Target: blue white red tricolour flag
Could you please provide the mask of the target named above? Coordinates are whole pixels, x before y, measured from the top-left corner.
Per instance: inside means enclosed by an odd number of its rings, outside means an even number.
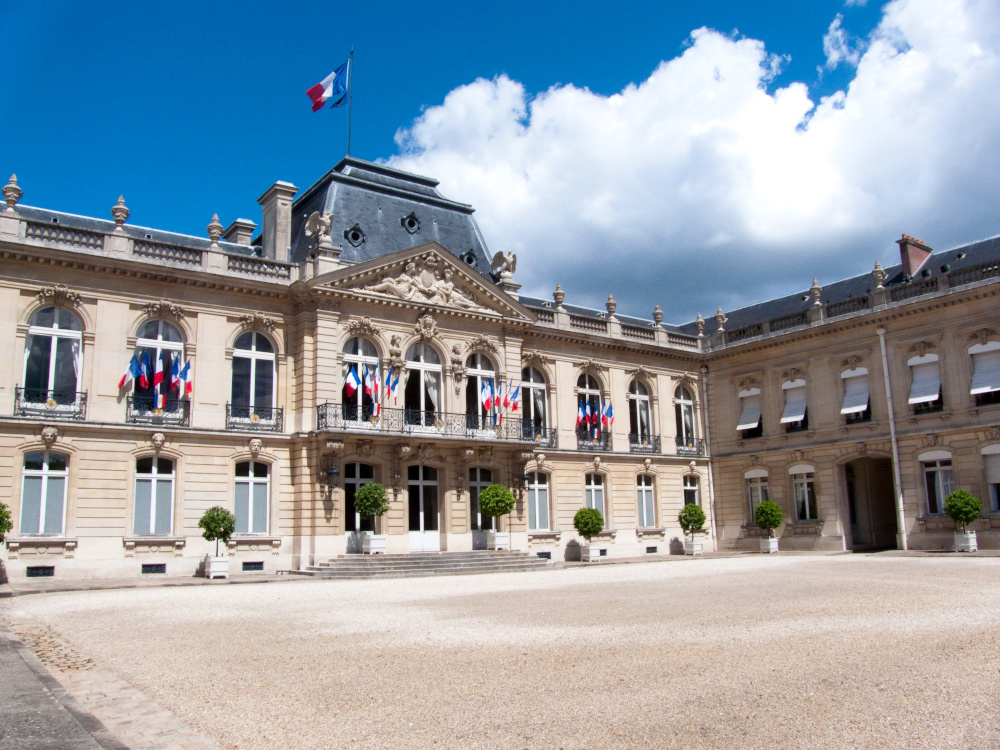
[[[597,415],[592,415],[591,405],[589,399],[587,399],[586,404],[584,420],[585,425],[589,426],[593,423],[596,427],[596,419],[592,418]]]
[[[605,427],[609,427],[613,425],[614,417],[613,406],[609,401],[602,411],[602,422]]]
[[[360,385],[361,381],[354,365],[352,365],[349,370],[345,379],[345,385],[348,397],[353,396],[354,393]]]
[[[480,395],[484,410],[488,412],[490,410],[491,404],[490,394],[488,382],[484,379],[481,382],[481,391]]]
[[[584,422],[585,417],[583,404],[581,403],[578,409],[578,413],[576,422],[576,426],[579,428]]]
[[[147,351],[144,351],[141,358],[139,378],[140,387],[147,389],[151,387],[151,383],[152,371]]]
[[[119,389],[123,388],[127,384],[132,382],[136,378],[141,376],[141,366],[137,354],[133,353],[129,364],[118,385]]]
[[[331,106],[338,107],[342,105],[349,86],[350,66],[350,59],[349,59],[320,82],[307,90],[306,94],[313,103],[312,111],[317,111],[322,108],[329,99],[335,99]]]
[[[398,405],[399,379],[399,373],[398,370],[389,388],[389,392],[391,394],[394,406]],[[392,369],[390,368],[387,378],[387,383],[392,374]]]
[[[164,377],[163,366],[163,362],[160,350],[157,350],[155,358],[155,367],[153,381],[153,385],[154,387],[162,384]]]
[[[520,382],[513,391],[511,395],[512,411],[518,411],[521,385]]]
[[[189,359],[180,370],[178,376],[178,385],[179,395],[190,395],[193,390],[193,368]]]
[[[365,393],[371,397],[374,397],[375,386],[372,372],[366,364],[364,367],[364,383]]]
[[[381,384],[380,371],[380,364],[377,363],[374,370],[373,377],[373,391],[372,395],[373,399],[372,414],[376,417],[380,415],[381,405],[381,401],[380,388]]]

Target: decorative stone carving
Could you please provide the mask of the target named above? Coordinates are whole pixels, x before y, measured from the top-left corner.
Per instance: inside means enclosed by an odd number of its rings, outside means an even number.
[[[364,335],[377,336],[382,334],[382,329],[373,324],[370,317],[366,316],[359,320],[354,320],[348,321],[345,325],[345,329],[348,334],[352,336],[359,336]]]
[[[656,326],[660,326],[662,324],[663,316],[663,312],[658,303],[654,305],[654,310],[652,314],[653,319]]]
[[[802,371],[795,367],[782,371],[780,378],[783,383],[784,382],[799,380],[803,377]]]
[[[855,445],[855,449],[858,454],[863,456],[867,454],[867,445],[863,442],[857,442]]]
[[[224,230],[224,228],[220,222],[218,214],[214,213],[211,221],[206,228],[212,247],[218,247],[218,242]]]
[[[651,459],[647,457],[643,461],[644,472],[649,472],[652,464],[652,459]]]
[[[548,364],[549,360],[545,356],[535,352],[522,352],[522,366],[525,367],[533,366],[538,367],[542,367]]]
[[[883,288],[884,283],[888,276],[887,272],[883,269],[878,261],[876,261],[875,266],[871,274],[874,281],[879,289]]]
[[[912,354],[914,353],[921,357],[925,356],[928,350],[934,348],[931,343],[924,341],[920,341],[911,346],[908,352]]]
[[[750,465],[754,466],[758,465],[759,460],[759,456],[755,454],[753,454],[749,456],[749,461]]]
[[[546,455],[543,453],[539,453],[536,457],[537,466],[541,468],[545,463],[546,459]]]
[[[610,293],[608,299],[605,304],[607,311],[609,317],[614,317],[617,307],[617,303],[614,299]]]
[[[704,337],[705,320],[699,312],[695,321],[698,334],[697,334],[699,338]]]
[[[270,317],[266,316],[259,312],[241,316],[240,320],[241,326],[246,330],[263,329],[272,334],[276,326],[276,321]]]
[[[318,245],[328,246],[332,245],[332,239],[330,233],[332,222],[332,215],[324,210],[322,213],[314,211],[308,218],[304,230],[304,234],[308,237],[316,236]]]
[[[997,335],[995,329],[986,328],[982,328],[969,335],[969,341],[974,342],[980,345],[985,345],[989,340]]]
[[[633,378],[647,382],[652,382],[655,380],[655,376],[645,367],[641,365],[628,371],[628,372]]]
[[[797,462],[801,461],[803,458],[804,453],[800,450],[797,450],[793,452],[793,459]]]
[[[516,256],[512,251],[505,254],[499,250],[494,256],[491,265],[491,271],[494,277],[504,281],[511,281],[516,268],[517,261]]]
[[[358,440],[356,446],[356,451],[358,455],[365,457],[369,457],[372,455],[374,447],[374,441],[370,440]]]
[[[452,346],[450,357],[454,382],[455,394],[459,396],[461,386],[465,379],[467,371],[463,363],[464,361],[460,345],[456,343]]]
[[[411,445],[408,443],[400,443],[397,447],[398,456],[402,459],[404,459],[411,454]]]
[[[462,450],[464,460],[469,461],[475,458],[475,448],[471,446],[467,446]]]
[[[150,445],[153,447],[154,451],[160,451],[166,442],[166,436],[161,432],[157,432],[152,434],[149,440]]]
[[[395,277],[387,276],[376,284],[360,287],[362,291],[386,297],[472,310],[486,310],[477,303],[471,294],[457,289],[454,280],[454,270],[450,267],[445,267],[443,273],[438,268],[438,257],[431,252],[419,259],[422,268],[418,268],[417,260],[411,260],[407,262],[403,273]]]
[[[44,444],[49,448],[55,443],[58,437],[58,429],[52,425],[42,427],[40,435]]]
[[[861,366],[863,359],[858,355],[850,355],[841,362],[841,367],[847,370],[854,370]]]
[[[248,448],[251,454],[256,458],[263,449],[263,441],[259,438],[251,438],[248,442]]]
[[[595,456],[592,461],[592,465],[593,465],[595,469],[599,469],[601,465],[603,459],[599,456]]]
[[[724,331],[724,324],[726,323],[727,319],[719,306],[716,314],[714,317],[717,324],[717,331]]]
[[[405,365],[402,355],[402,350],[401,346],[402,338],[399,334],[395,334],[390,337],[390,342],[389,355],[390,353],[389,364],[391,370],[402,370]]]
[[[327,439],[324,446],[323,453],[329,455],[338,456],[345,446],[343,439]]]
[[[816,307],[823,305],[820,299],[822,288],[818,283],[818,279],[814,278],[813,283],[809,290],[810,295],[813,301],[811,306]]]
[[[479,334],[466,343],[465,348],[466,352],[479,351],[487,351],[493,354],[498,354],[498,347],[484,334]]]
[[[126,207],[123,196],[121,194],[116,205],[112,207],[111,212],[114,221],[116,225],[114,232],[123,232],[123,225],[130,216],[130,210]]]
[[[413,330],[415,335],[422,340],[426,340],[434,338],[437,334],[437,323],[435,318],[428,311],[418,317]]]
[[[927,446],[932,446],[936,445],[938,441],[938,437],[933,434],[927,434],[924,439]]]
[[[434,444],[426,443],[421,443],[417,449],[416,455],[417,459],[420,463],[424,463],[441,460],[441,456],[437,448]]]
[[[558,282],[553,293],[553,298],[556,304],[557,308],[562,308],[565,297],[565,293],[561,287],[561,286]]]
[[[586,360],[576,364],[581,373],[599,373],[605,369],[603,365],[593,360]]]
[[[990,438],[995,440],[1000,438],[1000,426],[995,425],[991,426],[989,434],[990,434]]]
[[[64,304],[68,306],[78,306],[82,304],[82,296],[78,293],[70,290],[64,285],[56,285],[51,287],[46,287],[39,290],[36,295],[40,303],[47,305],[54,304]]]
[[[16,175],[12,174],[8,183],[0,191],[6,204],[6,211],[13,211],[23,193],[17,182]]]
[[[750,376],[740,379],[737,383],[737,389],[740,391],[745,391],[760,387],[758,380],[755,377]]]
[[[478,450],[478,455],[480,460],[487,462],[493,462],[495,458],[495,449],[491,446],[484,447],[480,447]]]
[[[144,312],[151,318],[165,318],[170,317],[179,320],[183,318],[185,314],[183,310],[175,304],[164,299],[159,301],[147,303],[143,308]]]

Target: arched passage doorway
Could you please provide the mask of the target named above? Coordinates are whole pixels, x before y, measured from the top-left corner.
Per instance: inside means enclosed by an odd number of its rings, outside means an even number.
[[[896,523],[892,463],[889,458],[860,458],[845,464],[843,468],[846,489],[851,538],[851,548],[855,551],[896,547]]]

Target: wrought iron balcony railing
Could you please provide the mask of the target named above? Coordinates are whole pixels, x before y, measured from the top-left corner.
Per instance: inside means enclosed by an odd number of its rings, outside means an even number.
[[[49,418],[82,420],[86,418],[87,392],[62,391],[16,387],[15,392],[14,416],[35,417],[43,416]]]
[[[283,432],[283,408],[260,407],[244,405],[226,404],[226,430],[241,430],[279,432]]]
[[[184,427],[189,426],[190,410],[190,404],[188,400],[174,399],[166,399],[162,407],[156,406],[156,398],[151,396],[142,396],[128,395],[127,400],[126,422],[130,423],[177,426]]]
[[[577,450],[606,451],[612,451],[612,446],[611,433],[606,431],[597,431],[595,436],[595,430],[577,430]]]
[[[705,445],[703,439],[693,438],[686,438],[678,436],[675,439],[676,451],[678,455],[701,456],[705,454]]]
[[[367,431],[391,434],[459,436],[473,439],[530,442],[543,447],[554,448],[556,444],[556,433],[554,429],[539,428],[531,421],[518,418],[505,417],[496,423],[492,416],[473,415],[406,409],[382,408],[376,416],[371,405],[343,404],[327,402],[319,406],[317,418],[317,430],[338,430]]]
[[[660,453],[661,447],[661,439],[659,435],[646,435],[629,434],[630,453],[645,453],[656,454]]]

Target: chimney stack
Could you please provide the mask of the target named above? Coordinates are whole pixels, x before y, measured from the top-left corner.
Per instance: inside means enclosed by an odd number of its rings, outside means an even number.
[[[904,275],[908,277],[914,277],[932,252],[932,249],[922,241],[904,233],[901,239],[897,241],[900,249],[900,253],[902,268]]]
[[[278,180],[257,201],[262,207],[262,243],[263,257],[285,262],[289,261],[289,250],[291,238],[291,213],[292,199],[298,190],[297,186]]]
[[[228,242],[241,245],[249,245],[251,241],[253,233],[257,225],[253,222],[246,219],[238,218],[231,223],[225,230],[222,235],[222,240]]]

